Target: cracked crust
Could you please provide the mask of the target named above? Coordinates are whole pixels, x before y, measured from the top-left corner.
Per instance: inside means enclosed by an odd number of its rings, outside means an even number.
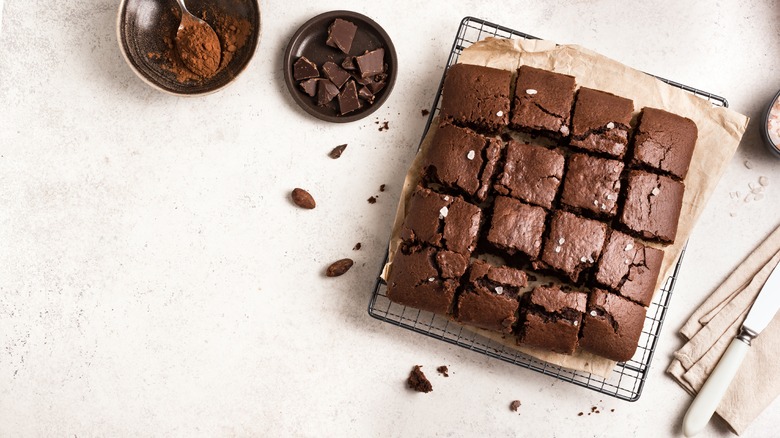
[[[523,65],[519,68],[513,100],[512,116],[510,120],[510,127],[519,130],[544,133],[554,137],[568,137],[571,111],[574,101],[576,82],[573,76],[556,73]]]
[[[663,251],[655,248],[645,246],[640,242],[629,236],[618,231],[612,231],[598,265],[595,280],[602,286],[644,306],[649,306],[652,299],[659,274],[663,257]]]
[[[612,217],[616,215],[621,184],[619,179],[624,167],[623,163],[619,161],[594,157],[583,154],[572,154],[568,160],[568,167],[564,181],[561,202],[579,211],[585,211],[600,217]]]
[[[551,150],[541,146],[511,140],[507,147],[505,163],[503,170],[498,176],[495,189],[499,194],[522,200],[528,203],[550,209],[559,187],[563,174],[565,160],[563,154],[556,150]]]
[[[628,176],[627,189],[620,221],[631,233],[648,240],[666,243],[673,243],[676,236],[685,187],[684,184],[669,177],[638,170],[631,170]]]
[[[515,315],[519,305],[518,299],[521,288],[526,286],[527,282],[526,274],[519,270],[507,267],[496,267],[476,259],[469,270],[468,281],[458,299],[457,310],[457,321],[494,331],[505,333],[511,333],[516,319]]]
[[[578,335],[583,313],[586,309],[587,295],[582,292],[564,292],[558,287],[537,287],[523,298],[521,317],[522,323],[518,326],[517,345],[525,345],[545,349],[564,354],[573,354],[578,344]]]
[[[442,92],[442,100],[441,115],[443,119],[456,124],[490,132],[497,132],[507,126],[510,112],[510,91],[512,72],[483,66],[460,64],[455,64],[447,71]]]
[[[692,120],[656,108],[644,108],[638,126],[634,142],[634,148],[632,164],[651,168],[683,180],[687,174],[698,136],[698,128]]]
[[[526,204],[512,198],[501,196],[497,196],[494,203],[493,212],[487,237],[487,241],[498,249],[503,251],[510,255],[520,252],[533,259],[537,258],[540,252],[542,244],[542,237],[545,227],[545,223],[547,214],[543,208]]]
[[[565,275],[574,283],[578,282],[581,272],[593,266],[600,256],[606,236],[606,225],[598,221],[583,218],[564,211],[556,211],[551,220],[548,234],[545,239],[541,260],[545,265]]]
[[[595,289],[591,292],[588,302],[587,312],[584,317],[581,337],[579,343],[582,348],[598,355],[617,361],[622,362],[630,360],[636,351],[644,323],[646,312],[645,307],[619,296],[600,289]]]
[[[629,99],[621,97],[602,91],[583,87],[578,91],[572,121],[572,137],[570,142],[571,146],[587,151],[604,154],[622,159],[626,153],[631,120],[633,112],[633,102]]]

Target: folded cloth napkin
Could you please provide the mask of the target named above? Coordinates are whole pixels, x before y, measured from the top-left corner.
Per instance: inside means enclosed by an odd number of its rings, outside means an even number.
[[[737,335],[750,307],[769,276],[780,261],[780,226],[768,236],[764,241],[710,296],[681,329],[680,333],[689,340],[681,349],[674,353],[674,358],[667,371],[689,393],[694,394],[701,388],[733,338]],[[770,324],[753,342],[739,370],[716,411],[738,435],[742,433],[749,425],[780,393],[780,375],[777,371],[780,358],[780,316],[776,315]]]

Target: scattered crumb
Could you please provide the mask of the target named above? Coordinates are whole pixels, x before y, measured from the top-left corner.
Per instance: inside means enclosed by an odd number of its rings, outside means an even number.
[[[512,412],[517,412],[520,406],[521,406],[521,402],[519,400],[515,400],[510,403],[510,410],[514,411]]]
[[[614,408],[609,411],[614,412],[615,412],[615,409]]]
[[[582,416],[585,414],[582,412],[580,412],[576,415],[578,416]]]
[[[597,408],[598,409],[596,406],[592,406],[591,408],[591,412],[597,412]]]
[[[373,196],[372,196],[366,200],[370,204],[375,204],[377,202],[377,198]]]
[[[389,123],[388,121],[384,121],[381,125],[378,130],[381,132],[382,131],[389,130]],[[379,123],[378,121],[377,123]]]
[[[753,165],[751,161],[745,159],[744,164],[747,169],[752,169],[753,167]]]
[[[386,188],[386,184],[381,184],[379,188],[380,193],[381,192],[384,192]]]
[[[430,113],[430,111],[426,109],[422,109],[421,111],[421,115],[424,117],[429,115]]]
[[[415,391],[427,393],[432,391],[432,386],[430,382],[421,370],[421,365],[415,365],[409,375],[407,382],[407,386]]]
[[[333,159],[338,159],[342,154],[347,147],[349,145],[345,144],[342,144],[332,149],[328,156]]]
[[[448,371],[449,371],[447,366],[446,365],[442,365],[437,368],[437,372],[441,374],[445,377],[449,377]]]
[[[352,249],[356,251],[361,249],[362,245],[359,241]]]

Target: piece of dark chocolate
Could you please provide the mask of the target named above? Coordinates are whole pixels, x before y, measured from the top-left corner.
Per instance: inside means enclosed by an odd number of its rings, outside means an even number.
[[[356,62],[362,78],[366,78],[384,73],[385,69],[384,56],[384,48],[379,48],[371,51],[367,51],[362,55],[355,57]]]
[[[311,78],[315,78],[319,77],[319,71],[315,63],[309,60],[305,56],[301,56],[293,65],[293,76],[296,81],[299,81]]]
[[[339,90],[330,80],[324,79],[318,79],[317,94],[317,102],[319,106],[324,106],[331,102],[335,97],[339,95]]]
[[[341,88],[352,76],[345,70],[340,67],[334,62],[329,61],[322,64],[322,70],[325,76],[338,87]]]
[[[338,96],[340,115],[345,115],[358,109],[362,107],[361,106],[358,96],[356,85],[354,81],[350,80],[344,87],[343,91]]]
[[[356,70],[357,68],[354,62],[354,57],[352,56],[346,56],[342,62],[341,67],[346,70]]]
[[[316,96],[317,88],[317,84],[320,79],[312,78],[299,82],[299,85],[306,94],[312,97]]]
[[[374,104],[373,103],[375,99],[375,95],[371,92],[367,86],[362,86],[358,92],[358,96],[370,104]]]
[[[328,37],[326,41],[326,45],[339,49],[348,55],[358,26],[349,21],[338,18],[329,26],[328,33]]]

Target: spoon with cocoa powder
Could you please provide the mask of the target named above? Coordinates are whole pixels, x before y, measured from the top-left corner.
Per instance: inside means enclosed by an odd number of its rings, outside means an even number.
[[[213,28],[207,23],[189,12],[183,0],[177,0],[181,10],[181,20],[176,37],[176,46],[182,61],[192,72],[204,78],[210,78],[217,72],[221,59],[221,48],[219,39]]]

